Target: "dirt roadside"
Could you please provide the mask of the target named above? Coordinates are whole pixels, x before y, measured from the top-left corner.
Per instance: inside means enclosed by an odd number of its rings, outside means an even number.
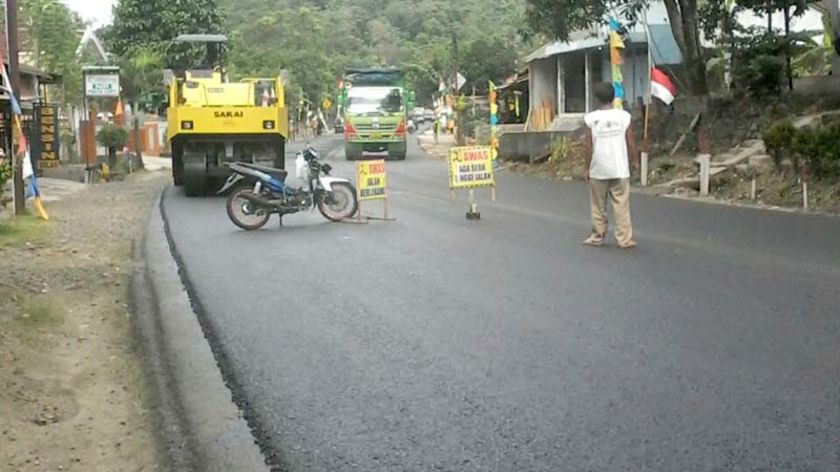
[[[170,178],[163,172],[135,174],[125,181],[99,185],[62,200],[45,205],[52,220],[45,223],[28,216],[12,220],[0,215],[0,471],[166,471],[155,430],[153,408],[132,327],[129,296],[132,240],[141,238],[149,209]]]

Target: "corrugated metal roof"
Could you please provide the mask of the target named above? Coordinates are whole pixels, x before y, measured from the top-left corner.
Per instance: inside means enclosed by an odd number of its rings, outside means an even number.
[[[649,25],[650,36],[652,45],[651,48],[653,63],[661,65],[677,65],[682,63],[681,53],[671,31],[670,25]]]
[[[561,54],[586,50],[606,46],[608,42],[607,35],[602,31],[595,33],[586,32],[586,36],[571,39],[567,42],[557,41],[545,45],[528,55],[524,61],[527,63]],[[670,25],[649,25],[652,55],[655,64],[675,65],[681,63],[681,54],[670,29]],[[635,44],[647,44],[647,34],[643,31],[630,31],[625,38],[627,46],[631,47]]]
[[[671,32],[667,10],[662,0],[654,0],[649,3],[646,12],[646,20],[652,46],[653,59],[656,64],[664,64],[671,65],[681,63],[681,54]],[[556,41],[546,44],[525,57],[526,63],[560,54],[585,50],[605,46],[608,41],[608,32],[606,27],[600,26],[587,30],[580,30],[571,33],[568,41]],[[628,28],[629,32],[625,38],[628,47],[639,43],[646,44],[648,40],[644,22],[639,21]]]

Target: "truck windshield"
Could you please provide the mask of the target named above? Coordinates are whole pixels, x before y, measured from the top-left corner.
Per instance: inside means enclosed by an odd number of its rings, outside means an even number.
[[[367,114],[383,114],[398,113],[402,111],[403,103],[401,90],[399,88],[365,87],[358,87],[350,90],[348,94],[348,106],[347,110],[349,113],[362,115]]]

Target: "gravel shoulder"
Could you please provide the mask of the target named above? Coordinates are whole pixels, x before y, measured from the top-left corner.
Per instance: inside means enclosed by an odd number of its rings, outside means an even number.
[[[132,244],[142,237],[149,210],[170,178],[163,172],[137,173],[125,181],[98,185],[45,206],[52,219],[45,223],[28,216],[13,220],[4,215],[0,219],[0,420],[0,470],[17,471],[168,471],[156,429],[154,397],[148,390],[142,359],[134,336],[129,291],[132,268]]]

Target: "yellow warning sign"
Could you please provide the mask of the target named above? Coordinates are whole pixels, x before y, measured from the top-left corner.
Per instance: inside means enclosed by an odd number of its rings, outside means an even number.
[[[332,105],[332,102],[327,98],[325,98],[322,103],[322,108],[323,110],[327,110],[331,109]]]
[[[452,147],[449,152],[449,165],[450,189],[471,189],[495,186],[492,157],[492,148],[487,146]]]
[[[381,159],[380,160],[362,161],[358,161],[356,167],[358,196],[359,200],[370,200],[383,199],[387,198],[386,187],[386,176],[385,161]]]

